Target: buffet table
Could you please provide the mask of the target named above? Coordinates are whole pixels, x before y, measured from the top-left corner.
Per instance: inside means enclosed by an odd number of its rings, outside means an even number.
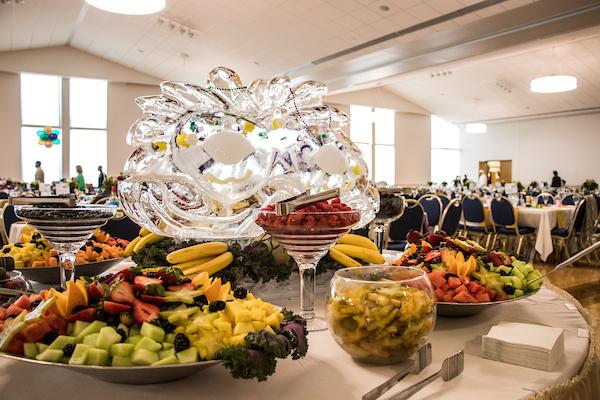
[[[445,357],[464,347],[465,353],[465,369],[462,375],[450,382],[436,381],[417,394],[413,399],[510,399],[529,398],[591,400],[600,392],[600,367],[588,334],[594,344],[593,330],[576,300],[559,289],[548,284],[535,295],[521,301],[500,305],[476,316],[458,319],[438,318],[435,329],[430,338],[433,348],[433,363],[418,376],[409,376],[381,399],[386,398],[436,371]],[[375,366],[356,363],[339,348],[328,331],[314,332],[309,335],[309,354],[299,362],[288,360],[278,362],[277,373],[266,382],[234,380],[225,369],[217,366],[180,381],[158,385],[136,386],[107,383],[60,368],[40,366],[0,358],[0,399],[7,399],[113,399],[309,399],[358,399],[366,392],[393,375],[399,366]],[[500,321],[512,321],[544,324],[565,329],[565,356],[551,373],[488,360],[481,357],[481,335],[486,334],[491,326]],[[278,290],[273,303],[292,307],[297,305],[297,280],[286,291]],[[318,291],[322,311],[326,286],[321,284]],[[130,265],[122,262],[115,270]]]

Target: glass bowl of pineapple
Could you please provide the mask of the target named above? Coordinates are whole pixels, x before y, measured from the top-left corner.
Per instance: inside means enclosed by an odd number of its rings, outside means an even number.
[[[365,266],[341,269],[337,271],[331,281],[327,301],[327,317],[329,329],[335,340],[345,352],[358,361],[377,364],[392,364],[406,361],[426,342],[428,336],[434,328],[436,312],[435,298],[432,285],[424,271],[413,268],[389,266]]]

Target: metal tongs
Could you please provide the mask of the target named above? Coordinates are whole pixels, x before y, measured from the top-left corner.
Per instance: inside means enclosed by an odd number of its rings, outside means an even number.
[[[576,254],[564,261],[560,263],[552,270],[543,275],[539,278],[538,278],[529,282],[528,281],[528,285],[542,279],[551,274],[569,265],[591,253],[600,248],[600,241],[595,243]]]
[[[287,215],[291,213],[298,208],[306,205],[320,201],[327,200],[340,196],[340,189],[332,189],[323,192],[312,195],[309,195],[307,191],[296,196],[287,199],[281,202],[275,203],[275,211],[277,216],[283,215]]]

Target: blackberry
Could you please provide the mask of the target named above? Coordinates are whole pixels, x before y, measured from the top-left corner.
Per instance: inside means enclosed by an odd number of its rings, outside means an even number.
[[[99,254],[102,253],[103,249],[100,247],[93,247],[93,249],[92,250],[97,253]]]
[[[220,311],[225,309],[226,305],[227,304],[223,301],[218,300],[210,302],[208,310],[210,312],[215,312]]]
[[[61,293],[65,291],[65,289],[59,286],[58,286],[54,288],[57,292],[61,292]]]
[[[120,321],[120,319],[118,315],[109,315],[106,320],[107,325],[115,327],[119,325]]]
[[[505,269],[500,269],[499,272],[500,275],[503,276],[508,276],[511,275],[504,270]]]
[[[67,357],[71,357],[75,349],[75,345],[73,344],[68,344],[64,346],[62,350],[63,351],[63,355]]]
[[[155,322],[156,325],[160,327],[167,333],[173,332],[175,330],[176,326],[171,323],[166,319],[162,318],[158,318]]]
[[[505,285],[504,284],[503,289],[507,294],[512,295],[515,293],[515,288],[510,285]]]
[[[240,299],[245,299],[247,295],[248,291],[244,288],[242,287],[238,287],[234,290],[233,295],[234,297]]]
[[[435,258],[429,261],[429,263],[433,264],[437,264],[441,263],[441,258],[439,257],[435,257]]]
[[[88,241],[85,243],[85,246],[89,247],[93,247],[94,246],[93,243],[94,242]]]
[[[41,300],[37,300],[31,303],[31,308],[32,310],[36,308],[41,302]]]
[[[9,253],[11,250],[9,247],[4,247],[6,248],[3,248],[2,252],[5,254]]]
[[[194,305],[201,307],[204,305],[208,305],[209,304],[208,300],[205,295],[200,295],[198,296],[193,298],[194,302]]]
[[[42,239],[42,237],[40,233],[36,233],[32,235],[32,240],[38,240]]]
[[[159,274],[158,274],[155,272],[150,272],[146,274],[147,277],[152,278],[160,278]]]
[[[18,314],[12,313],[10,314],[8,314],[6,318],[14,318],[18,317]]]
[[[188,278],[185,278],[181,280],[180,283],[182,284],[191,283],[192,281],[192,280]]]
[[[97,310],[96,314],[95,319],[100,321],[107,322],[108,324],[108,320],[110,316],[111,315],[107,313],[103,310]]]
[[[425,256],[424,254],[419,254],[417,257],[417,262],[419,263],[424,262]]]
[[[133,315],[130,311],[124,311],[119,314],[119,322],[127,326],[130,326],[134,324],[134,320]]]
[[[125,342],[127,338],[127,335],[125,331],[121,328],[120,328],[115,331],[121,336],[121,342]]]
[[[168,302],[159,305],[159,309],[162,311],[166,311],[179,307],[179,306],[184,303],[178,302]]]
[[[14,247],[21,248],[24,246],[19,242],[18,242],[14,244]]]
[[[185,350],[189,348],[190,346],[190,342],[186,335],[181,333],[178,333],[175,337],[174,342],[174,346],[175,352],[180,352]]]
[[[54,331],[50,331],[42,338],[41,342],[48,345],[52,343],[58,336],[58,334]]]

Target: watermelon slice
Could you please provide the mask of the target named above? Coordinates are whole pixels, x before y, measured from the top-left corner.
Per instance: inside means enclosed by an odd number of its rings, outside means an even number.
[[[467,290],[465,290],[455,295],[453,298],[454,301],[462,303],[476,303],[478,302],[476,298],[469,294]]]
[[[478,302],[490,302],[491,300],[489,294],[485,292],[480,292],[475,294],[475,298],[476,298]]]
[[[468,294],[468,290],[466,286],[462,285],[459,286],[455,289],[455,293],[458,294],[462,292],[467,292]]]
[[[22,295],[12,304],[16,307],[18,307],[22,310],[29,310],[31,306],[32,302],[27,295]]]
[[[442,270],[437,270],[428,274],[428,276],[434,287],[435,288],[439,288],[443,285],[447,283],[446,282],[445,276],[446,272]]]
[[[468,285],[469,292],[476,294],[482,290],[483,289],[478,283],[474,282],[470,282]],[[489,295],[488,296],[489,298]]]
[[[455,289],[462,285],[462,284],[459,278],[451,276],[451,277],[448,278],[448,284],[450,288]]]

